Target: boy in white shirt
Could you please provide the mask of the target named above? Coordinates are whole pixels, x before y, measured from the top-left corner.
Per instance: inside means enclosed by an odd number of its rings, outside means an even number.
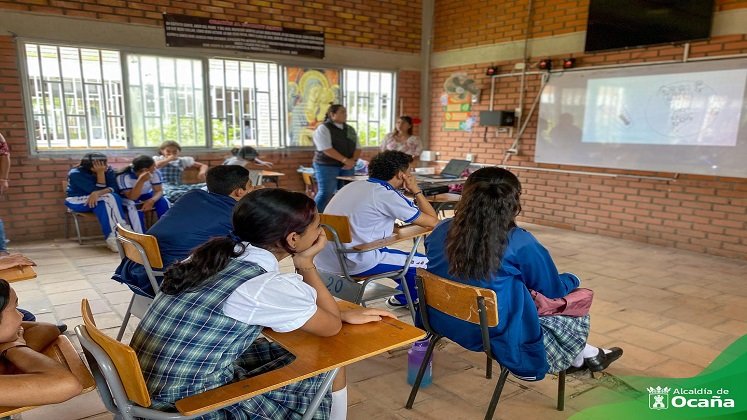
[[[352,232],[352,241],[350,247],[384,238],[392,235],[395,221],[398,220],[424,227],[434,227],[438,222],[437,213],[424,196],[410,170],[413,158],[405,153],[397,151],[385,151],[375,156],[369,164],[369,180],[350,183],[337,192],[325,209],[324,214],[348,216]],[[346,262],[350,273],[356,275],[371,275],[399,269],[404,266],[408,253],[394,249],[383,248],[378,250],[346,255]],[[332,273],[342,274],[332,243],[328,243],[323,251],[316,256],[315,263],[320,270]],[[421,254],[416,254],[405,277],[413,300],[417,299],[415,292],[415,275],[417,267],[426,268],[427,258]],[[389,307],[404,307],[407,301],[402,293],[394,296],[387,301]],[[415,204],[400,192],[401,188],[410,193],[415,197]]]

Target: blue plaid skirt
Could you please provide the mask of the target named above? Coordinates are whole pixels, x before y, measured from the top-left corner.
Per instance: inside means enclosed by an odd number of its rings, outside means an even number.
[[[581,317],[575,317],[557,315],[553,316],[543,316],[539,317],[541,327],[543,334],[543,340],[549,366],[549,372],[556,373],[567,369],[575,358],[584,348],[587,341],[590,325],[590,319],[589,315]]]

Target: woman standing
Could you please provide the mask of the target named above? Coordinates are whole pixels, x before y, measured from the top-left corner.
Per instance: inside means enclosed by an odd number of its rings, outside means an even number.
[[[580,280],[571,273],[559,273],[548,252],[529,232],[517,226],[515,220],[521,209],[520,200],[521,186],[517,177],[509,171],[498,167],[488,167],[472,173],[465,184],[464,191],[453,218],[444,221],[436,227],[426,240],[428,270],[440,276],[496,291],[500,323],[489,332],[493,352],[499,362],[522,380],[540,380],[549,372],[559,372],[572,367],[577,370],[587,368],[593,371],[602,371],[622,355],[622,349],[614,347],[608,350],[594,347],[586,343],[589,330],[589,314],[580,317],[557,315],[540,317],[530,292],[534,290],[551,299],[564,297],[579,286]],[[431,323],[438,323],[449,338],[469,349],[482,351],[482,341],[479,326],[470,324],[436,311],[430,311]]]
[[[333,104],[328,109],[325,120],[314,132],[313,139],[316,149],[313,165],[318,185],[318,190],[315,199],[319,212],[323,212],[327,204],[337,190],[344,184],[336,178],[340,176],[352,176],[354,172],[354,167],[360,155],[361,151],[357,134],[353,128],[346,124],[347,114],[345,107],[339,104]]]
[[[386,136],[381,146],[381,151],[392,150],[400,151],[411,155],[415,160],[419,157],[423,149],[421,141],[418,137],[413,135],[413,121],[411,117],[407,116],[400,116],[397,121],[395,126],[395,130]]]

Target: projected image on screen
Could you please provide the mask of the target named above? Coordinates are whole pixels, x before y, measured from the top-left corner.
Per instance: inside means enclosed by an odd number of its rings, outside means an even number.
[[[698,174],[747,178],[747,58],[733,59],[552,73],[541,94],[536,137],[535,162],[675,173]]]
[[[744,92],[747,69],[736,70],[630,77],[601,78],[588,81],[582,141],[590,143],[613,143],[691,145],[732,146],[736,144],[741,112],[741,102],[730,101],[730,91]]]

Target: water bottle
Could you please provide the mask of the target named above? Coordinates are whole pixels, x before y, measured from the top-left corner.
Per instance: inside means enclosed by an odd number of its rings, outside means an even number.
[[[417,377],[418,372],[425,357],[427,349],[429,345],[429,339],[424,339],[414,343],[412,347],[408,351],[408,371],[407,380],[408,384],[413,385]],[[421,388],[429,386],[432,382],[432,366],[433,356],[431,353],[431,357],[427,364],[421,383]]]

